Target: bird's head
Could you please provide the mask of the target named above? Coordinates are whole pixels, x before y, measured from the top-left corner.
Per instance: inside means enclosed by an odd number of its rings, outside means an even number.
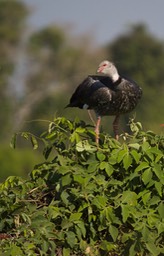
[[[114,82],[118,80],[119,79],[119,75],[117,69],[113,63],[108,61],[109,60],[106,60],[102,61],[99,65],[98,70],[97,68],[97,73],[99,73],[109,76],[112,80]]]

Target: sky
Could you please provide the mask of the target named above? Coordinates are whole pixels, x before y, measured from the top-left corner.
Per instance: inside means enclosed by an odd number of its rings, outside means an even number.
[[[149,31],[155,36],[163,40],[164,38],[164,0],[158,0],[154,1],[150,0],[140,0],[136,1],[132,0],[65,0],[22,0],[26,5],[30,7],[31,14],[27,21],[27,23],[31,30],[36,30],[49,25],[56,24],[60,26],[65,26],[72,29],[71,30],[72,35],[78,36],[87,34],[91,35],[92,39],[96,45],[103,45],[113,40],[119,35],[124,33],[130,29],[130,25],[134,24],[143,23],[147,25]]]

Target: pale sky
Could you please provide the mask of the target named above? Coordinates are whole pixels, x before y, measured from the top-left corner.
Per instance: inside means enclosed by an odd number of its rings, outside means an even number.
[[[92,35],[96,45],[102,45],[109,42],[119,35],[122,34],[129,29],[129,24],[144,23],[147,25],[150,32],[164,41],[164,0],[140,0],[136,1],[130,0],[59,0],[21,0],[33,9],[32,13],[28,20],[28,24],[31,29],[37,29],[50,24],[55,24],[73,27],[71,30],[74,35],[82,35],[88,33]]]

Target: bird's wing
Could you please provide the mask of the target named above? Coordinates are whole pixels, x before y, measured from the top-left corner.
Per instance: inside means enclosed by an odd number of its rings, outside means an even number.
[[[140,99],[142,95],[142,90],[136,82],[131,79],[128,78],[124,76],[123,78],[122,76],[122,81],[117,87],[117,89],[122,91],[126,93],[128,97],[135,97],[133,98],[137,97],[135,98]]]
[[[86,104],[86,99],[89,97],[90,93],[90,89],[92,85],[95,81],[91,76],[89,76],[83,80],[76,89],[70,99],[70,103],[66,106],[69,107],[76,107],[83,108],[83,105]]]
[[[70,103],[66,106],[69,107],[75,107],[84,108],[84,106],[88,108],[91,108],[97,104],[99,104],[99,98],[101,101],[101,99],[105,100],[105,96],[109,97],[109,99],[111,99],[112,91],[113,87],[112,82],[110,78],[106,76],[94,75],[90,75],[82,81],[76,89],[73,94],[70,100]]]

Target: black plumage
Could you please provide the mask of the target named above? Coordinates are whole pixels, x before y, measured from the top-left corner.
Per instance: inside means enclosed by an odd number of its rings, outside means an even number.
[[[133,110],[136,106],[138,102],[142,95],[142,89],[133,81],[119,75],[115,66],[111,62],[107,61],[103,61],[99,67],[98,72],[104,75],[90,75],[78,86],[73,94],[67,107],[77,107],[82,109],[86,109],[90,110],[91,109],[95,111],[97,118],[97,122],[95,131],[97,132],[96,140],[98,144],[99,130],[100,120],[102,116],[106,116],[111,115],[116,116],[113,125],[116,138],[118,139],[118,119],[121,114],[127,113]]]

